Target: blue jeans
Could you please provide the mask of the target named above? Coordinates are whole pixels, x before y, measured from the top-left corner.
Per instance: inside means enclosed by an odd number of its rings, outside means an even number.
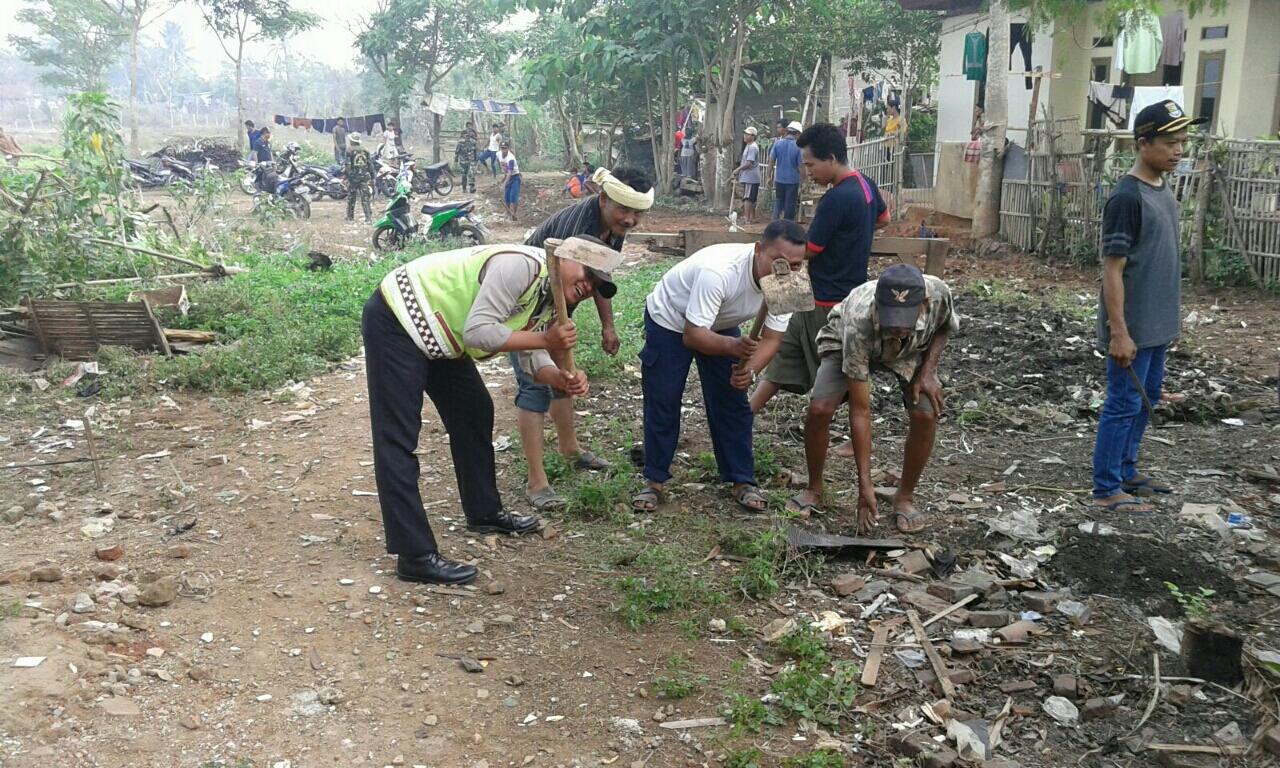
[[[477,156],[477,161],[480,166],[489,168],[491,172],[491,176],[497,176],[498,167],[497,152],[489,150],[484,150]]]
[[[753,419],[746,392],[731,387],[730,380],[734,358],[704,355],[685,347],[682,334],[665,329],[653,321],[646,311],[644,323],[646,339],[641,352],[645,458],[644,477],[652,482],[664,483],[671,478],[670,468],[679,440],[682,400],[691,362],[697,363],[712,444],[721,481],[755,485],[752,440]],[[738,337],[741,331],[734,328],[719,332],[722,336]]]
[[[1093,459],[1093,497],[1106,498],[1121,492],[1123,483],[1137,475],[1137,459],[1142,437],[1149,420],[1140,396],[1129,373],[1108,357],[1107,362],[1107,387],[1106,398],[1099,421]],[[1153,405],[1160,401],[1164,376],[1167,345],[1139,349],[1131,367],[1146,391],[1147,397]]]
[[[516,379],[518,388],[514,403],[520,410],[544,414],[548,412],[553,399],[561,399],[567,396],[564,392],[536,382],[530,374],[524,371],[519,362],[519,353],[513,352],[508,354]]]
[[[797,212],[799,183],[785,183],[775,182],[775,192],[773,210],[773,220],[781,219],[795,220]]]

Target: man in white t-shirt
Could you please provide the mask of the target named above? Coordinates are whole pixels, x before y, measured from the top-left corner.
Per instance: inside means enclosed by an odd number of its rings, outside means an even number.
[[[764,511],[767,501],[756,486],[752,442],[753,419],[746,393],[755,376],[767,366],[781,344],[791,315],[767,315],[759,342],[741,334],[739,326],[754,319],[765,301],[758,281],[773,272],[773,261],[783,259],[795,270],[804,264],[807,238],[804,229],[792,221],[772,221],[755,244],[728,243],[705,247],[669,270],[646,299],[645,344],[641,351],[646,487],[633,497],[633,510],[640,512],[652,511],[661,501],[679,438],[681,403],[691,362],[697,364],[712,443],[721,480],[732,484],[732,496],[745,510]]]
[[[492,176],[496,177],[498,169],[498,156],[500,148],[500,144],[503,138],[501,124],[493,124],[491,127],[491,133],[489,137],[487,148],[478,155],[477,162],[483,167],[489,167]]]

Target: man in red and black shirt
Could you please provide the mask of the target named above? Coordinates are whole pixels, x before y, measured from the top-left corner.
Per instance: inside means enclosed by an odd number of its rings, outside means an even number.
[[[810,177],[819,184],[832,185],[818,203],[808,233],[808,270],[815,297],[816,308],[808,312],[794,313],[781,347],[751,399],[753,412],[759,412],[780,389],[804,395],[812,389],[820,359],[816,341],[819,330],[826,325],[829,312],[855,288],[867,281],[868,264],[875,230],[888,223],[888,210],[874,183],[848,166],[846,142],[838,127],[829,123],[818,123],[804,130],[796,141],[801,150],[801,159]],[[818,500],[797,498],[789,506],[800,512],[813,509]]]

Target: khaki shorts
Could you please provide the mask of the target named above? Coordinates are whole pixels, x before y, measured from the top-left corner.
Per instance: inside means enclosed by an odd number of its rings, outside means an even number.
[[[843,371],[843,360],[840,354],[830,354],[822,358],[809,399],[815,400],[839,397],[842,401],[848,390],[848,378]],[[934,413],[934,408],[929,397],[922,395],[918,403],[913,401],[912,392],[912,382],[894,373],[889,369],[874,363],[871,368],[873,374],[878,371],[892,373],[897,380],[905,409],[909,412],[914,411],[925,413]]]
[[[764,378],[784,390],[797,394],[807,394],[813,387],[821,360],[817,348],[817,335],[827,322],[828,316],[833,308],[820,306],[810,311],[793,313],[778,351],[764,373]]]

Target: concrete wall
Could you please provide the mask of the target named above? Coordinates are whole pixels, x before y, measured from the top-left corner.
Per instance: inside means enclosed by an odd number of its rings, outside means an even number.
[[[1232,0],[1221,15],[1207,10],[1187,20],[1182,83],[1186,110],[1194,114],[1201,52],[1225,51],[1223,82],[1214,133],[1239,138],[1252,138],[1275,130],[1277,101],[1280,96],[1280,0]],[[1085,19],[1071,26],[1062,25],[1055,35],[1053,68],[1063,76],[1054,81],[1051,102],[1058,118],[1079,114],[1082,128],[1086,125],[1088,111],[1087,92],[1093,59],[1113,60],[1114,48],[1110,46],[1089,49],[1093,39],[1105,35],[1098,23],[1100,9],[1093,7]],[[1228,38],[1201,40],[1201,32],[1204,27],[1228,25]],[[1130,84],[1141,86],[1161,84],[1161,73],[1130,76]],[[1177,9],[1177,4],[1166,0],[1162,4],[1165,13]],[[1120,84],[1122,75],[1112,69],[1109,82]]]
[[[964,36],[970,32],[988,32],[987,14],[968,14],[944,19],[940,50],[938,98],[939,122],[937,141],[969,141],[973,107],[976,101],[978,83],[966,80],[962,70]],[[1020,51],[1014,50],[1012,58],[1014,74],[1008,75],[1008,138],[1015,143],[1024,144],[1032,93],[1021,74],[1024,70],[1024,62]],[[1046,70],[1052,69],[1056,33],[1051,29],[1036,35],[1032,43],[1032,69],[1040,65]],[[1043,104],[1057,85],[1055,81],[1046,80],[1041,85],[1040,100]],[[1010,14],[1010,22],[1026,22],[1025,14]],[[998,65],[989,60],[989,69],[994,71]]]

